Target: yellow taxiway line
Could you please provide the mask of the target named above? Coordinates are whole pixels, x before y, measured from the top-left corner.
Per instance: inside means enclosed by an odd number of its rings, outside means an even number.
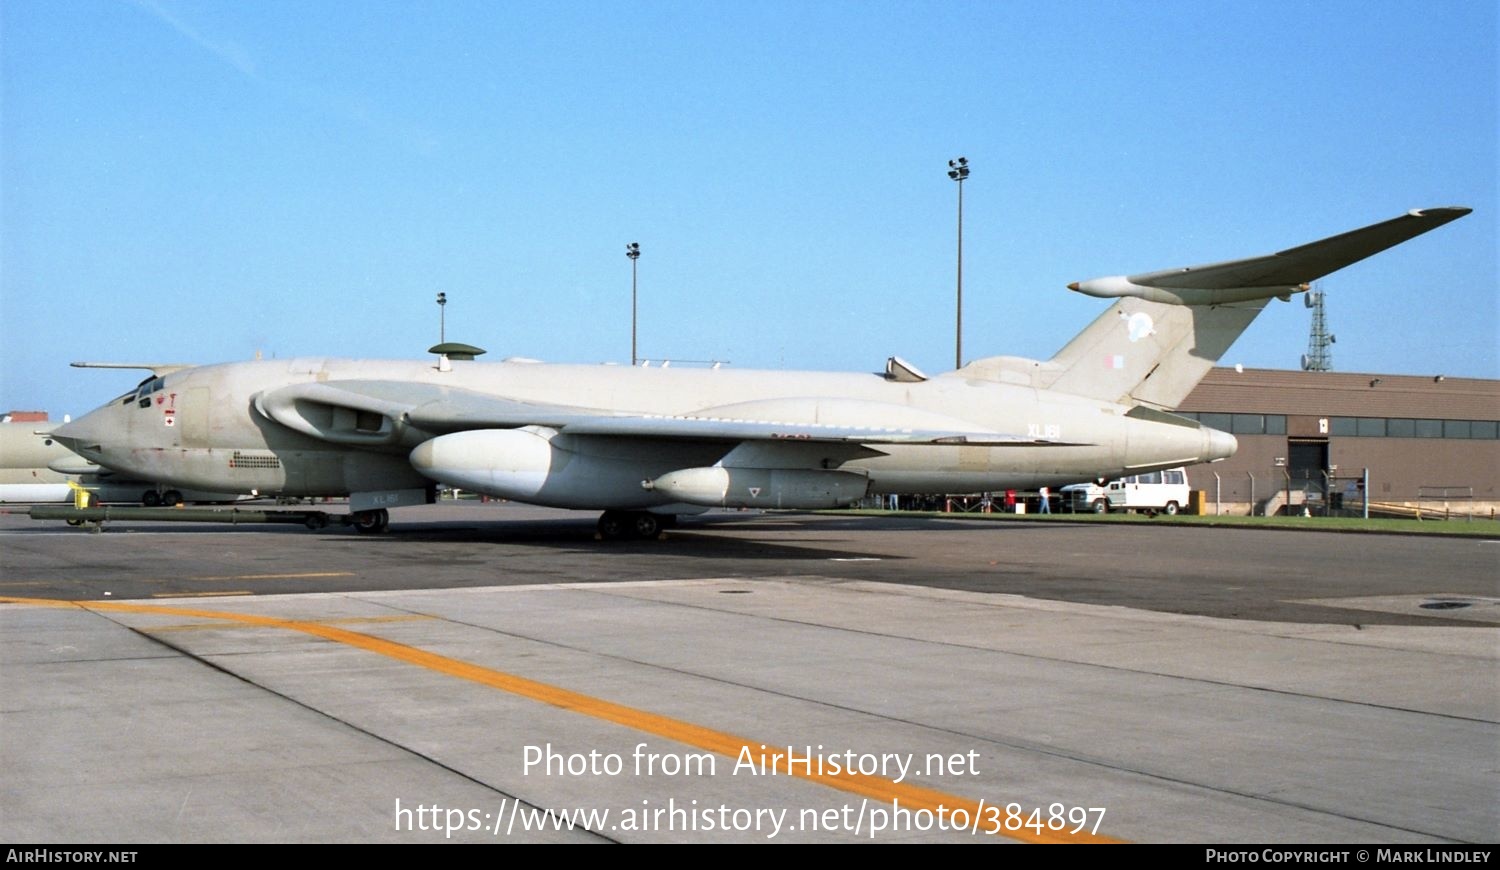
[[[754,758],[762,758],[767,744],[680,720],[597,698],[370,635],[341,628],[321,622],[169,606],[120,602],[81,602],[0,596],[0,603],[56,608],[79,608],[87,611],[163,615],[212,620],[305,633],[510,693],[736,759],[747,753]],[[1116,839],[1085,832],[1074,833],[1044,829],[999,830],[1006,819],[1006,807],[880,777],[847,772],[831,773],[798,768],[785,755],[777,753],[763,756],[777,774],[800,777],[845,792],[885,802],[898,801],[913,813],[924,809],[951,821],[958,812],[973,822],[976,831],[1034,843],[1119,843]]]

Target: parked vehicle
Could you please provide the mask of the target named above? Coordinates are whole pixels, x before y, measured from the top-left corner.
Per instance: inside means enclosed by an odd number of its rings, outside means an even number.
[[[1185,468],[1176,468],[1163,471],[1141,474],[1110,481],[1102,486],[1092,482],[1065,486],[1060,491],[1065,509],[1075,512],[1146,511],[1175,515],[1189,503],[1189,487]]]

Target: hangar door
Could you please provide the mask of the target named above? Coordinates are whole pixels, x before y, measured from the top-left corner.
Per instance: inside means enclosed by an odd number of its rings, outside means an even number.
[[[1329,445],[1327,439],[1288,439],[1287,471],[1291,490],[1306,492],[1309,503],[1326,504],[1327,472],[1329,461]]]

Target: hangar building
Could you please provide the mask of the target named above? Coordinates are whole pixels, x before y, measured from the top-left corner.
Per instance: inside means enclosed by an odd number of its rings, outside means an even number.
[[[1500,381],[1452,377],[1221,368],[1214,368],[1181,405],[1178,413],[1235,435],[1240,443],[1236,455],[1222,462],[1189,467],[1190,486],[1205,493],[1204,513],[1268,513],[1358,509],[1365,496],[1361,485],[1367,468],[1372,513],[1387,507],[1396,514],[1403,508],[1489,517],[1500,508]]]

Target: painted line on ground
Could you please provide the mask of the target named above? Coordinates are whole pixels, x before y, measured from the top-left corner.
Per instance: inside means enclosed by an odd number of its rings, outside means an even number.
[[[181,580],[202,581],[235,580],[295,579],[327,578],[332,577],[348,577],[355,576],[355,572],[309,572],[307,573],[280,573],[258,574],[224,575],[206,575],[177,578]]]
[[[308,634],[496,689],[736,759],[747,752],[754,758],[768,744],[517,676],[378,637],[317,622],[180,607],[119,602],[80,602],[0,596],[0,602],[37,607],[84,610],[89,612],[164,615],[223,621]],[[883,778],[846,772],[834,774],[797,769],[789,759],[778,753],[774,765],[775,773],[812,781],[838,790],[885,802],[899,801],[908,810],[946,814],[950,820],[960,810],[980,829],[991,826],[979,820],[1000,818],[998,805]],[[1025,829],[998,833],[1003,837],[1037,843],[1120,843],[1117,839],[1090,833]]]
[[[233,624],[225,625],[223,619],[210,622],[203,622],[138,629],[149,634],[157,634],[179,632],[213,630],[223,631],[228,630],[255,629],[261,626]],[[415,614],[410,615],[371,617],[351,617],[308,621],[316,624],[335,625],[395,623],[402,622],[431,621],[438,618],[433,616]]]

